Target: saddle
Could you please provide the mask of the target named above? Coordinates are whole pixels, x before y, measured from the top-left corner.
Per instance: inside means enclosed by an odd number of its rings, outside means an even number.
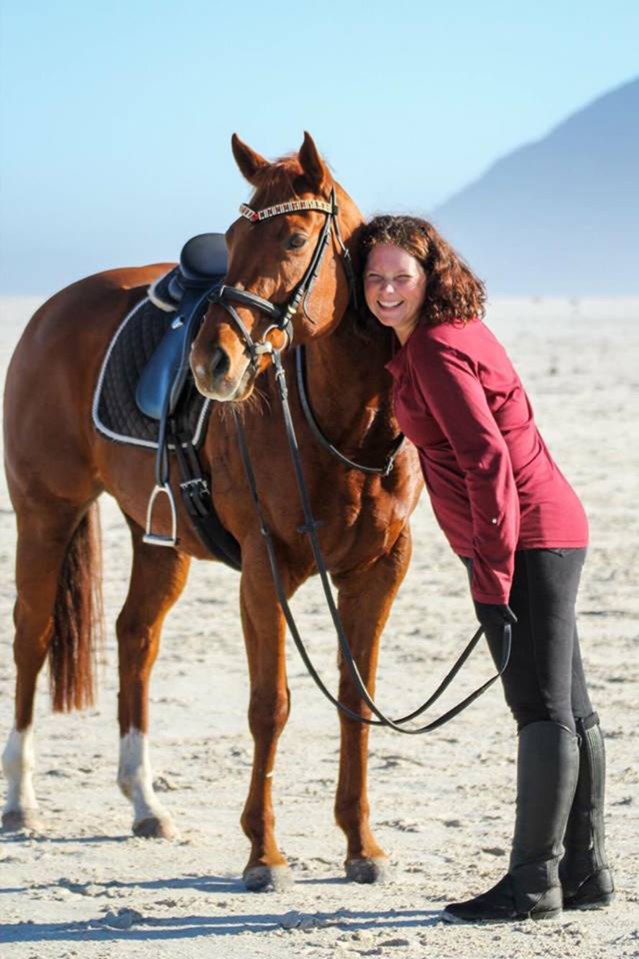
[[[179,265],[157,281],[148,291],[148,299],[161,310],[175,313],[175,317],[150,357],[138,380],[135,395],[137,406],[144,415],[158,422],[155,483],[148,503],[144,541],[150,545],[176,547],[177,541],[177,511],[169,479],[169,449],[175,454],[181,475],[180,489],[184,503],[199,537],[212,554],[236,570],[241,569],[241,551],[236,540],[222,525],[213,507],[208,478],[203,474],[195,447],[185,422],[181,420],[184,394],[193,387],[189,363],[190,349],[212,294],[222,283],[227,269],[227,252],[223,234],[200,234],[189,240],[182,249]],[[159,496],[167,497],[171,515],[171,534],[167,536],[153,532],[153,511]]]
[[[167,332],[155,350],[140,378],[136,390],[136,403],[144,414],[160,422],[174,413],[189,375],[189,356],[190,348],[211,293],[221,285],[227,269],[227,254],[224,235],[210,233],[196,236],[189,240],[182,249],[179,265],[154,284],[149,290],[149,299],[162,309],[177,312]]]

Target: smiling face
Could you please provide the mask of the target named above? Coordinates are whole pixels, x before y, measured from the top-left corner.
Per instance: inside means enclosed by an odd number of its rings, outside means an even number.
[[[424,302],[426,289],[426,278],[424,270],[419,261],[405,250],[397,245],[380,243],[374,246],[369,254],[364,271],[364,290],[367,306],[380,323],[393,329],[402,344],[407,340],[417,325]]]

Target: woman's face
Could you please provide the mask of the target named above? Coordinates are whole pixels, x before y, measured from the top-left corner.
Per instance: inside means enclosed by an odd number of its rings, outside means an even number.
[[[426,284],[426,277],[420,262],[405,250],[393,244],[378,244],[371,250],[366,263],[364,274],[364,289],[367,306],[380,323],[393,329],[401,343],[405,342],[416,327],[425,298]]]

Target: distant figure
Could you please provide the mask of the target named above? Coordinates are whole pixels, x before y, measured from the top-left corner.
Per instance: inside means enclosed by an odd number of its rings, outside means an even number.
[[[505,350],[483,322],[485,288],[430,224],[418,218],[381,216],[369,223],[363,233],[365,313],[395,333],[399,347],[387,367],[393,377],[395,412],[401,428],[416,446],[434,513],[450,544],[467,568],[475,608],[494,660],[500,660],[504,622],[513,624],[512,657],[502,680],[506,699],[519,729],[516,818],[509,870],[494,888],[468,901],[447,905],[443,918],[450,922],[549,918],[564,909],[589,909],[608,905],[615,890],[604,847],[604,742],[587,690],[575,622],[575,603],[588,540],[587,519],[579,499],[555,463],[537,429],[528,397]]]

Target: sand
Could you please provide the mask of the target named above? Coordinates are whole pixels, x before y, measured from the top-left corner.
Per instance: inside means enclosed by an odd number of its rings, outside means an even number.
[[[447,727],[426,738],[401,737],[390,731],[374,731],[371,742],[370,787],[373,825],[393,864],[392,880],[384,886],[356,886],[343,880],[344,842],[331,814],[339,748],[336,716],[307,677],[292,644],[288,653],[293,712],[281,741],[275,783],[278,836],[298,881],[287,893],[248,894],[239,879],[249,848],[238,821],[248,785],[252,747],[246,720],[248,686],[237,604],[238,576],[209,562],[194,565],[187,591],[167,621],[152,684],[151,741],[156,783],[182,834],[178,842],[132,839],[130,808],[115,786],[117,760],[115,619],[126,592],[130,554],[127,531],[113,500],[101,500],[109,636],[98,707],[84,714],[51,715],[44,674],[37,706],[38,793],[46,833],[0,836],[0,953],[12,959],[133,956],[226,957],[452,957],[627,957],[639,955],[639,852],[636,721],[639,546],[637,532],[639,301],[513,300],[492,303],[488,320],[509,350],[531,395],[540,427],[553,453],[583,499],[590,518],[592,543],[579,602],[580,631],[593,700],[601,714],[608,752],[608,844],[619,892],[611,909],[540,923],[451,928],[440,921],[440,909],[450,900],[483,891],[505,872],[513,817],[515,730],[498,686]],[[464,574],[435,524],[425,497],[414,516],[415,556],[383,639],[378,700],[394,713],[425,698],[474,627]],[[14,675],[12,643],[14,520],[4,484],[1,489],[0,602],[3,624],[0,654],[0,737],[11,729]],[[333,684],[335,676],[335,642],[315,579],[302,590],[294,605],[318,665]],[[35,302],[4,299],[0,324],[2,370]],[[491,672],[487,654],[480,647],[454,693],[468,691]]]

